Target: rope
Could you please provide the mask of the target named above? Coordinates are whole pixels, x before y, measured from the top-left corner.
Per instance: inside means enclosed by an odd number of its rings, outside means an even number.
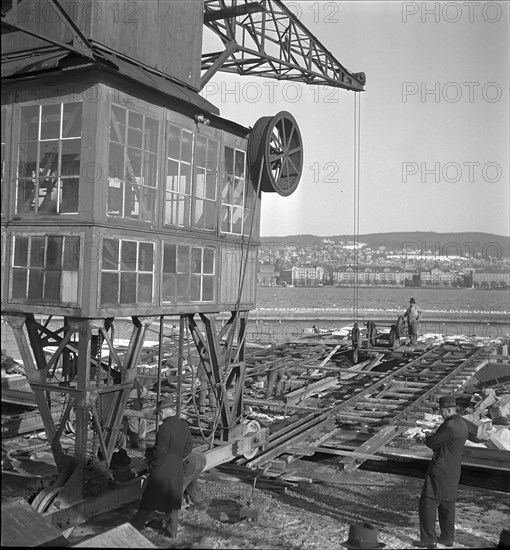
[[[353,203],[354,207],[353,218],[354,272],[355,277],[354,282],[353,311],[354,322],[358,322],[359,298],[359,237],[360,197],[360,119],[361,97],[358,93],[354,93],[354,160],[353,167],[354,171],[353,186]]]

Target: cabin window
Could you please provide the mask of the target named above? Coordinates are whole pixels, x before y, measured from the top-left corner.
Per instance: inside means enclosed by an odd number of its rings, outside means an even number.
[[[16,301],[36,303],[48,303],[78,305],[78,297],[81,249],[81,241],[79,236],[59,236],[55,235],[43,236],[30,236],[16,235],[14,239],[11,298]]]
[[[217,210],[216,206],[217,194],[218,154],[218,143],[215,139],[201,135],[197,135],[195,143],[195,152],[193,182],[194,182],[193,203],[193,224],[194,228],[208,231],[215,231],[217,227]]]
[[[224,146],[224,169],[222,191],[221,228],[222,232],[238,235],[249,235],[251,230],[254,211],[256,200],[255,191],[250,181],[246,176],[246,155],[244,151],[227,146]]]
[[[164,243],[162,291],[162,302],[178,303],[199,302],[213,302],[214,296],[215,247],[202,247],[198,246],[178,245]]]
[[[154,262],[154,244],[150,242],[144,242],[104,238],[102,250],[101,285],[100,301],[101,305],[112,304],[149,304],[153,302]]]
[[[109,166],[108,189],[108,215],[117,217],[154,222],[156,215],[157,175],[159,130],[159,122],[154,119],[113,104],[110,111]]]
[[[26,106],[20,109],[20,128],[18,150],[18,163],[16,193],[16,213],[55,214],[69,214],[78,213],[82,117],[82,103],[62,103],[59,104]]]
[[[7,108],[4,106],[2,106],[1,113],[1,209],[2,217],[6,213],[7,207],[7,198],[8,194],[5,187],[7,174],[5,168],[6,170],[6,136],[7,114]]]

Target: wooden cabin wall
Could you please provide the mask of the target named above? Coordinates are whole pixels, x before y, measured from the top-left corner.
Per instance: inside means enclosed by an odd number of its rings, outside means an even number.
[[[155,69],[198,91],[200,84],[203,15],[203,0],[61,0],[62,5],[78,27],[88,39]],[[18,4],[18,22],[43,34],[68,43],[72,38],[72,34],[62,22],[52,6],[45,0],[24,0]],[[10,33],[2,37],[2,50],[6,53],[48,46],[48,43],[23,33]]]

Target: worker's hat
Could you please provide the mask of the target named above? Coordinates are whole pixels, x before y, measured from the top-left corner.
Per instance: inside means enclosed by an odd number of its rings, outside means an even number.
[[[384,543],[378,543],[378,529],[369,523],[364,523],[360,524],[350,524],[348,540],[340,544],[343,546],[350,549],[373,549],[382,548],[386,546]]]
[[[158,401],[156,408],[156,412],[159,412],[165,409],[171,408],[174,409],[175,405],[173,399],[169,398],[165,398]]]
[[[111,467],[117,468],[130,466],[131,460],[124,448],[120,448],[117,452],[113,453],[111,461]]]
[[[410,303],[416,303],[416,300],[413,298],[411,298],[410,301]]]
[[[439,402],[439,407],[442,408],[451,408],[456,407],[456,399],[454,395],[448,395],[440,397]]]

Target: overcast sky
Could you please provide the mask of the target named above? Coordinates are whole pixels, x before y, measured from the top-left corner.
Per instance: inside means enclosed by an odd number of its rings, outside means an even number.
[[[478,231],[509,235],[509,117],[508,76],[509,46],[508,3],[490,2],[294,2],[285,3],[337,59],[351,72],[366,72],[367,82],[361,100],[360,234],[376,232],[416,231],[455,232]],[[353,233],[354,92],[338,89],[217,73],[201,94],[220,108],[221,116],[252,127],[260,116],[273,115],[282,110],[290,111],[298,122],[304,141],[304,169],[298,189],[289,197],[284,198],[272,193],[263,194],[261,236],[278,236],[309,233],[323,236]]]

